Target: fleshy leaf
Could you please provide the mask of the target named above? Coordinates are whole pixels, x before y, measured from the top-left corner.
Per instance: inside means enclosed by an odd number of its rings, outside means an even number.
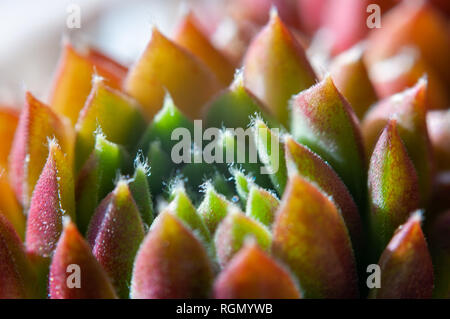
[[[249,129],[244,130],[244,129],[239,128],[233,131],[226,129],[222,130],[219,137],[219,142],[222,146],[223,161],[226,165],[219,166],[225,172],[229,171],[230,163],[233,163],[233,166],[238,168],[248,175],[251,175],[255,182],[259,185],[266,188],[272,187],[272,183],[268,174],[261,174],[261,170],[263,169],[264,165],[258,155],[254,136],[253,132]]]
[[[199,23],[192,12],[189,12],[182,20],[175,33],[174,41],[182,47],[188,50],[201,60],[212,70],[223,85],[228,85],[231,81],[233,77],[234,67],[225,55],[222,54],[219,50],[215,48],[201,28]]]
[[[0,165],[0,215],[4,216],[12,225],[22,240],[24,239],[26,220],[26,218],[22,211],[22,208],[17,200],[13,190],[9,182],[8,176],[4,169]]]
[[[192,136],[194,129],[194,123],[184,115],[177,107],[174,103],[169,93],[167,93],[164,102],[162,109],[155,115],[152,121],[147,128],[139,143],[139,146],[144,153],[148,152],[150,143],[157,140],[161,141],[161,146],[166,153],[170,154],[173,147],[177,142],[176,140],[172,140],[172,133],[179,128],[187,129]]]
[[[6,168],[8,164],[8,158],[10,151],[16,128],[18,124],[19,116],[19,112],[12,108],[0,106],[0,135],[2,138],[2,142],[0,145],[0,167]]]
[[[252,243],[244,246],[221,272],[215,282],[213,294],[215,298],[224,299],[294,299],[301,298],[301,294],[297,285],[289,272],[276,261],[258,247],[256,244]]]
[[[198,208],[198,212],[202,217],[206,225],[209,230],[210,234],[214,234],[220,222],[224,219],[233,203],[229,202],[225,197],[217,192],[212,184],[208,182],[204,187],[205,191],[204,197],[201,203]]]
[[[236,191],[242,203],[242,206],[245,207],[247,201],[250,188],[254,182],[253,179],[248,176],[247,176],[240,170],[236,169],[232,169],[231,173],[232,173],[235,183]]]
[[[306,89],[315,83],[316,77],[306,57],[304,50],[296,40],[294,36],[283,23],[276,12],[272,11],[270,19],[268,23],[258,34],[251,43],[244,59],[244,73],[245,85],[259,98],[265,103],[271,112],[280,123],[287,127],[289,115],[288,102],[292,95]]]
[[[360,247],[362,236],[362,225],[360,215],[357,207],[352,197],[344,183],[330,166],[316,154],[305,146],[294,141],[292,137],[285,135],[285,153],[288,175],[291,176],[297,174],[309,181],[313,183],[325,193],[331,197],[340,210],[352,239],[352,243],[355,250]]]
[[[276,122],[269,116],[265,106],[244,86],[242,70],[237,70],[234,80],[230,87],[222,91],[212,102],[208,104],[205,112],[206,126],[220,128],[218,127],[235,128],[246,128],[250,122],[250,118],[257,114],[272,123]]]
[[[138,105],[133,100],[122,93],[111,88],[106,85],[105,80],[95,76],[93,80],[92,89],[83,108],[80,113],[76,126],[77,139],[76,140],[76,163],[77,171],[83,165],[95,146],[95,136],[94,132],[100,127],[104,135],[109,141],[126,146],[131,150],[135,145],[143,132],[145,123]]]
[[[430,195],[433,169],[433,156],[426,123],[426,117],[427,107],[425,102],[427,91],[427,80],[422,78],[415,86],[378,103],[367,113],[362,126],[365,142],[369,152],[371,152],[383,129],[390,118],[395,115],[398,132],[415,167],[418,178],[420,190],[420,201],[423,206],[426,204]]]
[[[49,298],[54,299],[112,299],[117,297],[113,287],[107,275],[92,253],[88,243],[83,238],[75,226],[71,221],[66,221],[63,232],[59,240],[51,262],[49,277]],[[79,277],[79,282],[76,281],[77,273]]]
[[[391,238],[396,228],[406,221],[411,212],[419,208],[419,190],[417,174],[400,137],[398,133],[395,120],[390,120],[379,139],[371,158],[368,176],[369,194],[371,208],[370,219],[374,247],[377,251],[378,257]]]
[[[208,67],[196,57],[164,36],[155,28],[153,28],[150,42],[141,57],[131,69],[126,80],[125,85],[126,91],[140,102],[148,119],[152,118],[162,106],[165,93],[164,89],[168,90],[181,111],[192,119],[200,118],[201,108],[203,105],[221,86],[216,77]]]
[[[127,155],[124,150],[120,148],[117,144],[108,141],[101,133],[97,133],[95,147],[90,156],[79,173],[76,184],[77,220],[78,227],[83,234],[86,231],[90,220],[98,204],[114,187],[114,181],[119,170],[124,167],[126,161]]]
[[[343,53],[334,59],[330,67],[330,73],[337,88],[350,104],[353,110],[359,119],[362,119],[367,110],[377,101],[377,96],[374,88],[369,78],[368,72],[364,63],[363,58],[364,49],[360,44]]]
[[[133,197],[139,210],[142,220],[146,226],[150,226],[154,218],[154,213],[152,199],[148,179],[150,168],[148,167],[146,162],[141,161],[138,156],[135,162],[135,169],[134,174],[132,178],[129,182],[129,187],[131,191]]]
[[[83,52],[79,52],[69,43],[65,43],[62,49],[62,53],[54,80],[50,105],[56,112],[65,116],[70,119],[73,125],[77,122],[80,110],[82,109],[92,87],[92,77],[97,74],[105,78],[109,86],[120,89],[123,80],[127,73],[127,69],[116,62],[97,51],[87,48]]]
[[[343,218],[332,201],[317,188],[299,176],[294,175],[290,178],[281,202],[273,228],[273,238],[272,251],[274,255],[284,261],[296,276],[306,298],[356,298],[358,293],[356,267],[350,240]]]
[[[18,199],[25,207],[29,207],[29,202],[35,185],[45,164],[48,154],[47,143],[49,138],[56,138],[63,152],[67,155],[66,166],[72,169],[74,143],[75,135],[68,122],[64,119],[59,117],[47,106],[43,104],[27,92],[25,104],[21,114],[11,150],[9,165],[9,172],[11,183]]]
[[[21,240],[10,222],[5,217],[0,214],[0,273],[2,274],[0,277],[0,299],[31,298],[35,298],[34,289],[35,277],[30,263],[25,253]]]
[[[45,257],[51,257],[63,229],[63,217],[68,216],[73,219],[75,218],[75,201],[73,172],[70,168],[66,166],[67,158],[55,140],[49,142],[48,150],[48,158],[34,189],[30,204],[30,208],[28,213],[26,233],[26,243],[27,251],[39,256]]]
[[[427,117],[427,125],[430,138],[433,149],[433,153],[435,160],[437,170],[450,170],[450,109],[445,111],[436,111],[428,112]]]
[[[127,181],[120,179],[116,185],[115,189],[103,199],[91,220],[87,234],[87,239],[92,248],[93,253],[111,279],[113,285],[119,297],[124,298],[128,297],[134,259],[145,234],[143,225],[138,208],[133,198],[130,190]]]
[[[360,208],[365,207],[366,189],[366,167],[364,149],[357,119],[349,104],[338,91],[329,75],[324,80],[313,87],[300,93],[292,99],[292,135],[296,141],[307,146],[330,164],[346,185]]]
[[[205,242],[209,243],[211,240],[211,235],[205,223],[191,202],[184,188],[184,185],[180,183],[180,184],[174,186],[171,192],[171,195],[173,198],[166,209],[166,211],[172,214],[178,218],[188,226],[193,232],[198,234]]]
[[[268,174],[271,181],[275,189],[279,195],[282,195],[287,182],[287,172],[285,159],[283,150],[284,146],[277,133],[274,129],[269,129],[265,123],[261,120],[258,119],[254,121],[253,127],[253,131],[256,147],[261,161],[265,166],[266,170],[265,174]]]
[[[170,175],[171,171],[175,167],[171,158],[167,153],[163,151],[160,140],[157,140],[149,144],[149,149],[147,155],[149,161],[150,167],[154,168],[150,177],[149,178],[149,183],[152,194],[156,195],[161,193],[163,189],[164,183]]]
[[[279,202],[278,198],[270,192],[262,188],[256,186],[252,186],[249,191],[247,200],[246,205],[246,215],[258,221],[266,226],[270,227],[274,219],[276,210],[278,208]]]
[[[155,220],[139,250],[135,261],[131,289],[131,298],[138,299],[197,298],[205,298],[209,295],[213,278],[213,270],[206,250],[203,245],[196,237],[178,218],[167,212],[162,212]]]
[[[413,47],[417,48],[427,64],[430,66],[431,70],[439,73],[442,82],[447,84],[447,90],[448,90],[450,78],[450,61],[447,56],[450,56],[450,38],[448,35],[448,24],[444,17],[437,12],[430,3],[423,1],[404,1],[383,18],[383,27],[375,30],[369,37],[366,58],[369,65],[389,57],[400,51],[404,47]]]
[[[228,263],[237,252],[241,249],[248,238],[253,238],[263,250],[268,251],[270,250],[271,240],[271,235],[268,229],[260,223],[246,216],[237,209],[231,208],[223,220],[218,227],[215,234],[215,244],[218,262],[223,267]]]
[[[421,223],[422,217],[420,212],[416,212],[397,231],[382,254],[378,263],[380,267],[381,275],[381,287],[372,289],[370,296],[371,298],[386,299],[418,299],[431,298],[433,289],[433,266],[424,235],[421,228]]]

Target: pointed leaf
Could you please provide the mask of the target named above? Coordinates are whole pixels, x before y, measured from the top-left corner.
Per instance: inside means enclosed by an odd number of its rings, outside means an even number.
[[[353,245],[356,251],[361,244],[363,232],[360,214],[354,201],[346,186],[332,168],[316,154],[305,146],[294,141],[292,137],[285,135],[285,154],[288,172],[289,177],[297,174],[301,176],[305,179],[313,183],[325,193],[331,197],[340,210],[352,239]]]
[[[182,48],[165,37],[155,28],[153,28],[150,42],[139,60],[131,69],[126,80],[125,85],[127,92],[139,101],[143,107],[148,119],[152,118],[162,106],[164,97],[164,89],[168,90],[179,108],[192,119],[200,118],[200,109],[203,105],[221,86],[212,71],[196,57],[189,52]]]
[[[110,299],[117,298],[112,285],[107,275],[93,255],[89,246],[78,231],[76,225],[69,221],[65,224],[63,232],[58,242],[52,261],[50,268],[49,281],[49,298],[54,299]],[[71,285],[77,283],[73,278],[77,273],[79,276],[79,287]]]
[[[129,287],[131,278],[134,259],[140,244],[145,236],[144,228],[138,208],[135,203],[128,185],[125,180],[119,180],[114,191],[105,197],[100,204],[91,220],[87,234],[88,241],[91,246],[94,255],[110,277],[119,297],[126,298],[129,296]]]
[[[240,70],[236,72],[234,81],[229,87],[221,92],[212,102],[207,105],[205,112],[206,126],[220,128],[220,127],[233,128],[246,128],[250,122],[250,118],[257,114],[266,120],[271,121],[271,123],[276,122],[270,116],[262,102],[257,98],[244,86],[243,79],[243,74]]]
[[[90,156],[79,173],[76,184],[77,220],[78,227],[83,234],[86,231],[90,220],[98,204],[114,187],[114,181],[119,170],[124,167],[126,159],[125,151],[116,144],[108,141],[101,133],[97,133],[95,147]]]
[[[246,244],[235,256],[219,275],[214,285],[214,297],[221,299],[295,299],[302,297],[296,283],[287,270],[263,251],[255,244]]]
[[[21,240],[10,222],[5,217],[0,214],[0,273],[2,274],[0,277],[0,299],[31,298],[35,297],[34,290],[35,277],[28,259],[23,248]]]
[[[358,123],[356,117],[348,103],[338,91],[329,75],[324,80],[313,87],[296,95],[292,101],[292,135],[296,141],[307,146],[331,165],[346,185],[360,208],[365,207],[366,185],[366,169],[364,149]]]
[[[358,45],[344,52],[333,60],[332,64],[330,66],[330,73],[337,88],[348,101],[358,118],[362,119],[367,110],[377,101],[377,96],[374,88],[369,78],[368,72],[364,63],[363,58],[364,49],[362,46]]]
[[[304,50],[296,40],[294,36],[283,23],[276,12],[272,10],[270,19],[268,23],[257,35],[251,43],[244,59],[244,71],[245,85],[259,98],[267,105],[271,112],[281,124],[288,126],[288,113],[289,115],[288,102],[292,95],[297,93],[309,87],[315,83],[315,75],[306,57]]]
[[[228,85],[231,81],[233,77],[234,67],[225,55],[215,48],[201,28],[196,18],[192,12],[189,12],[182,20],[176,31],[174,41],[181,46],[191,52],[203,62],[212,70],[223,85]]]
[[[426,123],[426,115],[427,107],[425,101],[425,97],[427,93],[427,80],[422,78],[415,86],[380,102],[374,106],[365,118],[362,126],[366,145],[370,153],[389,118],[395,116],[398,132],[415,167],[419,181],[420,193],[420,199],[422,206],[426,204],[429,198],[431,187],[433,168],[433,156]]]
[[[225,197],[217,192],[216,191],[211,183],[207,183],[205,187],[205,192],[203,200],[198,208],[198,212],[202,217],[206,225],[209,230],[210,234],[214,234],[220,222],[224,219],[233,203],[229,202]]]
[[[72,170],[66,164],[68,159],[54,139],[49,144],[48,158],[37,183],[31,199],[27,222],[26,235],[26,243],[27,251],[43,257],[50,257],[53,253],[63,229],[62,221],[64,216],[68,216],[73,219],[75,218],[75,206],[74,183]]]
[[[177,107],[174,103],[170,95],[167,92],[162,109],[155,115],[152,121],[147,128],[139,143],[139,146],[144,153],[148,152],[150,143],[157,140],[161,141],[161,146],[166,153],[170,154],[174,145],[178,142],[172,139],[172,134],[175,129],[180,128],[187,129],[192,136],[194,129],[194,123],[184,115]]]
[[[371,158],[368,176],[369,193],[371,209],[370,218],[374,248],[377,250],[377,256],[380,254],[391,238],[396,228],[405,222],[412,211],[416,210],[419,206],[419,191],[417,174],[398,133],[395,120],[390,120],[383,132],[376,146]]]
[[[163,189],[164,183],[170,175],[171,172],[174,167],[173,162],[168,154],[162,150],[161,144],[160,140],[156,140],[150,144],[148,154],[147,152],[147,157],[149,161],[150,167],[152,167],[152,173],[149,179],[149,183],[152,194],[156,195],[161,193]]]
[[[232,169],[232,174],[235,181],[235,185],[237,193],[242,203],[242,206],[245,207],[247,202],[249,192],[251,187],[253,183],[253,179],[247,176],[240,170],[236,169]]]
[[[381,269],[381,288],[371,290],[371,298],[388,299],[416,299],[431,298],[433,289],[433,266],[424,235],[421,228],[421,222],[422,218],[421,214],[416,212],[397,231],[382,254],[378,263]]]
[[[268,229],[260,223],[246,216],[237,209],[231,208],[223,221],[219,225],[215,234],[215,245],[219,264],[224,267],[243,246],[245,242],[248,238],[253,238],[263,250],[267,251],[270,249],[271,241],[271,235]]]
[[[279,205],[279,200],[275,195],[270,192],[266,190],[256,186],[252,186],[250,189],[246,205],[246,215],[258,221],[266,226],[270,227],[274,219],[276,210]]]
[[[207,251],[196,237],[178,218],[167,212],[162,212],[156,219],[140,248],[135,261],[131,289],[131,297],[135,299],[154,298],[160,299],[173,298],[206,298],[209,294],[213,278],[212,266],[208,258]]]
[[[79,113],[83,107],[88,96],[92,86],[91,82],[94,74],[97,74],[107,79],[108,85],[114,88],[120,88],[127,71],[127,69],[99,52],[88,48],[82,52],[77,51],[70,43],[65,43],[62,49],[61,56],[54,80],[53,85],[50,105],[56,112],[69,118],[73,125],[77,122]]]
[[[129,187],[133,197],[139,210],[142,220],[146,226],[150,226],[154,218],[154,213],[152,199],[148,179],[150,169],[147,164],[147,163],[140,160],[135,161],[136,165],[135,171],[133,176],[129,183]]]
[[[287,181],[287,174],[286,163],[283,150],[284,146],[279,137],[278,133],[274,129],[270,130],[262,120],[256,119],[253,125],[253,129],[256,147],[258,151],[259,157],[266,168],[265,174],[269,174],[269,178],[270,178],[274,187],[279,195],[282,195]]]
[[[358,294],[356,268],[350,239],[342,217],[333,202],[317,188],[299,176],[294,175],[290,179],[282,199],[273,228],[273,238],[272,253],[286,263],[298,279],[306,298],[356,298]]]
[[[96,76],[93,80],[92,89],[83,108],[80,113],[76,126],[77,137],[76,142],[76,156],[77,170],[79,170],[95,147],[95,136],[94,132],[100,127],[104,135],[109,141],[126,146],[130,150],[135,146],[144,129],[145,123],[141,112],[136,102],[122,93],[111,88],[106,85],[105,80]]]
[[[193,232],[197,234],[208,244],[211,240],[211,235],[205,223],[191,202],[187,195],[183,185],[181,184],[175,186],[170,195],[174,197],[166,209],[166,211],[172,214],[178,218],[188,226]]]
[[[73,130],[64,119],[58,117],[50,108],[43,104],[27,92],[25,105],[22,111],[12,146],[9,165],[9,171],[11,182],[17,197],[25,207],[29,207],[29,202],[35,185],[45,164],[48,153],[47,144],[48,139],[56,138],[62,150],[67,156],[66,165],[71,169],[73,161],[74,135]]]

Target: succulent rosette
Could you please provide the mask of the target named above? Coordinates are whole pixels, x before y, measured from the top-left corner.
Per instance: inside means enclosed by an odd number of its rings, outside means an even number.
[[[384,28],[369,30],[364,26],[366,1],[247,1],[231,1],[227,11],[239,28],[250,24],[256,31],[240,59],[230,59],[232,47],[218,48],[200,24],[202,18],[189,11],[171,38],[153,27],[148,45],[132,66],[123,66],[97,50],[64,43],[49,101],[44,101],[27,91],[22,109],[0,106],[0,298],[401,298],[450,298],[450,59],[450,22],[439,10],[447,8],[444,2],[414,4],[409,1],[375,1],[382,9]],[[318,29],[327,33],[325,51],[330,61],[318,68],[307,45]],[[413,49],[415,56],[402,56]]]

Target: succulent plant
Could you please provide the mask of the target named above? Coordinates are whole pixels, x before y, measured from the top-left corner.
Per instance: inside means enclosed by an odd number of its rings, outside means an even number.
[[[393,1],[377,1],[387,13],[384,28],[368,32],[359,19],[342,21],[343,11],[352,16],[362,15],[367,1],[348,0],[349,8],[338,7],[343,1],[287,1],[249,0],[230,2],[230,12],[237,23],[247,22],[257,29],[241,62],[231,61],[227,52],[216,47],[191,11],[181,21],[172,40],[153,27],[150,41],[140,58],[129,69],[96,50],[64,42],[48,105],[27,91],[21,112],[6,106],[0,106],[0,298],[416,298],[450,298],[450,168],[449,53],[448,22],[429,4],[410,4]],[[321,27],[333,32],[326,54],[334,56],[322,77],[315,73],[301,37],[309,37]],[[378,268],[380,285],[366,286],[369,266]],[[402,54],[412,46],[419,55],[405,66]],[[339,20],[323,21],[333,10]],[[398,67],[394,76],[386,65]],[[205,157],[210,150],[215,160]],[[181,162],[173,157],[182,154]]]

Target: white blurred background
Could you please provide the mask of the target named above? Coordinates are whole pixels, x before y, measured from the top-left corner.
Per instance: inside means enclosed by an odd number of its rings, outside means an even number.
[[[200,0],[36,0],[0,0],[0,103],[6,103],[14,105],[20,105],[24,88],[28,89],[44,100],[49,89],[61,47],[61,41],[64,36],[68,36],[75,42],[84,42],[95,46],[125,65],[132,63],[144,48],[150,36],[150,27],[153,23],[166,34],[170,36],[177,21],[186,9],[196,5]],[[80,7],[81,29],[69,29],[66,23],[70,14],[69,9],[73,4]],[[208,5],[222,0],[205,0]]]

